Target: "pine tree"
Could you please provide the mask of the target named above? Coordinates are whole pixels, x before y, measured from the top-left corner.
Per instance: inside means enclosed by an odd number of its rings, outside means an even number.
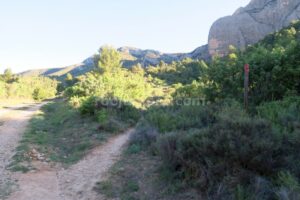
[[[115,49],[113,47],[105,46],[106,47],[102,47],[99,51],[100,57],[99,55],[98,67],[98,71],[100,71],[102,73],[108,72],[112,72],[117,70],[121,68],[121,56],[119,52]]]

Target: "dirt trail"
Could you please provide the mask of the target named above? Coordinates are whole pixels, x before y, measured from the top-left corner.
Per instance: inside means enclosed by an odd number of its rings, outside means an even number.
[[[11,188],[10,187],[13,182],[11,179],[11,174],[6,168],[14,154],[15,149],[17,146],[23,132],[24,132],[29,120],[32,116],[43,104],[28,105],[23,105],[13,107],[9,107],[0,110],[0,200],[8,193]]]
[[[109,140],[106,144],[95,149],[82,160],[78,163],[74,165],[69,169],[60,171],[58,175],[61,191],[61,196],[63,200],[90,200],[99,199],[93,189],[97,182],[105,180],[107,172],[112,165],[116,162],[120,155],[123,146],[127,142],[132,130],[126,131],[126,133]]]
[[[35,163],[35,166],[38,166],[36,171],[23,174],[19,173],[11,174],[4,169],[12,156],[22,133],[23,133],[30,118],[39,107],[40,106],[34,106],[26,111],[10,111],[9,114],[10,118],[4,118],[0,120],[5,121],[1,129],[0,125],[0,176],[2,180],[3,173],[7,179],[11,176],[18,181],[19,188],[7,199],[10,200],[91,200],[102,199],[93,190],[93,188],[97,182],[105,179],[108,169],[113,165],[120,155],[122,151],[122,148],[127,142],[132,130],[129,130],[123,134],[114,137],[110,139],[103,145],[93,150],[81,161],[67,169],[63,169],[57,166],[53,167],[46,163]]]

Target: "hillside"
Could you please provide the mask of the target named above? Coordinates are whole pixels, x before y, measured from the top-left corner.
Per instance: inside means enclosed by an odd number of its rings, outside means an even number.
[[[153,66],[157,65],[162,61],[169,64],[173,62],[181,61],[186,58],[199,59],[203,59],[207,60],[209,57],[207,49],[207,45],[200,47],[189,53],[175,53],[171,54],[167,53],[163,53],[155,50],[144,50],[136,48],[130,47],[122,47],[118,49],[122,57],[123,67],[130,68],[135,65],[140,64],[144,67]],[[95,67],[93,55],[85,60],[81,63],[80,63],[62,68],[56,68],[35,70],[31,70],[20,73],[20,75],[26,76],[37,75],[49,76],[64,77],[68,73],[72,74],[73,76],[77,76],[82,75],[90,71]]]
[[[64,77],[67,73],[71,73],[74,76],[78,76],[84,74],[89,71],[91,71],[94,67],[94,62],[92,57],[90,57],[82,62],[82,63],[77,64],[68,66],[63,68],[54,68],[46,69],[30,70],[20,73],[20,75],[25,76],[40,76],[40,75],[52,77]]]

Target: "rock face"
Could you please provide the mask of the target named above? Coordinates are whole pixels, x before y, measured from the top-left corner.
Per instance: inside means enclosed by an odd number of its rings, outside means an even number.
[[[252,0],[246,7],[238,9],[233,15],[222,18],[216,21],[211,28],[209,36],[208,47],[209,53],[212,57],[217,54],[221,56],[228,54],[228,46],[232,45],[240,49],[244,49],[248,45],[256,43],[267,35],[277,31],[289,25],[294,20],[300,19],[300,0]]]

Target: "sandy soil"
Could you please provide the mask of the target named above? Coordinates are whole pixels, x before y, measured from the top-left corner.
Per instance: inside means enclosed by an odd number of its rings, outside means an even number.
[[[9,112],[5,112],[5,117],[0,118],[4,123],[0,128],[0,178],[1,176],[0,187],[3,178],[3,182],[8,181],[11,177],[18,181],[19,189],[10,195],[9,200],[88,200],[105,199],[98,195],[93,189],[97,181],[103,181],[106,177],[108,169],[114,164],[122,152],[122,148],[127,142],[132,130],[130,130],[109,140],[103,145],[90,152],[86,157],[76,164],[66,169],[56,166],[52,166],[47,163],[34,163],[35,167],[38,167],[36,171],[24,174],[18,173],[12,174],[4,169],[7,164],[8,164],[21,137],[31,116],[39,109],[40,105],[36,105],[27,110],[10,110]]]

